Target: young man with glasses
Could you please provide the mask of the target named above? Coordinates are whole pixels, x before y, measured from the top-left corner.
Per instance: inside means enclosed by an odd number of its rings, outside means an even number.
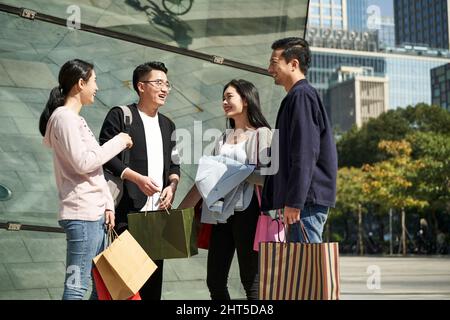
[[[129,134],[133,138],[134,146],[129,152],[129,160],[127,166],[122,162],[120,154],[104,165],[105,169],[120,177],[124,180],[124,190],[123,195],[116,209],[116,225],[119,233],[127,228],[127,214],[131,212],[160,210],[165,208],[169,209],[174,199],[180,176],[180,166],[172,161],[172,154],[177,153],[175,145],[177,143],[170,138],[175,130],[175,124],[168,118],[159,112],[159,108],[164,105],[171,88],[170,84],[167,78],[167,69],[162,62],[149,62],[138,66],[133,73],[133,86],[139,97],[139,102],[128,105],[132,114],[132,121]],[[114,106],[108,113],[104,121],[100,134],[100,144],[104,143],[120,132],[125,131],[124,116],[122,109]],[[157,300],[161,299],[163,268],[163,260],[154,260],[158,268],[141,289],[140,294],[143,300]]]

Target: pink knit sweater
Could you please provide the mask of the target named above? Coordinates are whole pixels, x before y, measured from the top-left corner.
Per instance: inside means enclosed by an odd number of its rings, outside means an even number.
[[[63,106],[56,109],[51,116],[48,122],[43,143],[53,149],[53,159],[55,176],[59,199],[59,219],[96,221],[102,217],[106,209],[114,211],[114,203],[103,174],[102,165],[126,148],[126,142],[117,136],[100,146],[83,118],[67,107]]]

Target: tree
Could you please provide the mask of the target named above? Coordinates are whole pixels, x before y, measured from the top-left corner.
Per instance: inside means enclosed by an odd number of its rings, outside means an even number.
[[[407,140],[412,146],[414,151],[413,156],[424,164],[419,170],[414,184],[417,192],[420,196],[428,201],[432,209],[447,210],[450,208],[450,134],[437,133],[433,132],[417,132],[407,136]]]
[[[362,219],[362,213],[366,210],[362,207],[367,201],[367,199],[363,193],[363,185],[365,173],[361,169],[344,167],[339,169],[337,183],[337,193],[336,210],[341,212],[343,214],[347,214],[357,212],[358,218],[358,240],[359,254],[363,255],[364,253]]]
[[[445,134],[450,134],[450,113],[446,110],[438,106],[434,105],[431,106],[423,103],[415,105],[415,107],[409,106],[404,109],[397,109],[396,111],[400,113],[402,118],[406,119],[409,124],[410,128],[415,131],[428,132],[433,132]]]
[[[429,204],[429,209],[427,210],[431,217],[433,222],[433,228],[431,228],[431,232],[433,239],[437,242],[438,233],[443,230],[439,228],[437,212],[450,212],[450,134],[431,132],[416,132],[407,136],[407,139],[413,147],[413,156],[418,159],[423,163],[423,167],[418,170],[417,177],[413,182],[416,194],[420,197],[427,200]]]
[[[424,104],[419,104],[414,107],[410,106],[404,109],[400,108],[386,112],[375,119],[371,119],[359,129],[355,127],[350,130],[341,137],[337,143],[339,158],[339,166],[345,166],[360,167],[365,164],[370,164],[387,159],[387,155],[376,147],[381,140],[387,140],[391,141],[405,139],[406,136],[415,132],[433,132],[445,134],[450,134],[450,113],[444,109],[437,106],[431,106]]]
[[[425,165],[419,160],[411,160],[411,153],[412,151],[410,143],[405,140],[397,141],[389,141],[381,140],[378,146],[379,149],[385,151],[390,158],[372,165],[368,164],[363,166],[363,171],[366,172],[366,179],[363,185],[364,192],[372,202],[376,203],[387,212],[391,208],[396,208],[401,209],[402,215],[402,242],[403,254],[406,255],[406,224],[405,209],[417,207],[421,208],[426,206],[428,201],[417,198],[412,192],[412,182],[417,176],[417,171]]]
[[[405,140],[409,142],[411,150],[409,157],[409,161],[419,161],[415,164],[420,164],[416,171],[406,172],[403,178],[411,184],[406,190],[408,195],[414,199],[425,201],[428,205],[422,209],[421,213],[431,216],[434,226],[431,230],[437,240],[437,232],[446,230],[439,224],[448,220],[448,216],[438,216],[439,213],[450,213],[450,112],[437,106],[431,106],[424,104],[392,110],[375,119],[370,120],[359,129],[355,127],[341,136],[337,141],[340,167],[353,167],[360,168],[366,165],[373,166],[396,157],[385,150],[377,147],[382,140],[393,141]],[[374,206],[382,206],[381,210],[389,209],[384,202],[379,199],[368,199],[372,202],[365,205],[369,210]],[[382,222],[382,217],[378,216]]]

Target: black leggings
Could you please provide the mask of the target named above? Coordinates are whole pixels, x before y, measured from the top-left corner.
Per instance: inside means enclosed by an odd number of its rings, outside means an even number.
[[[242,212],[235,212],[227,221],[227,223],[220,223],[213,226],[209,245],[207,265],[207,285],[209,289],[212,300],[230,300],[230,298],[227,286],[228,276],[235,250],[237,250],[237,253],[241,282],[246,292],[248,301],[258,299],[258,253],[253,250],[253,244],[259,212],[259,207],[255,193],[248,208]]]

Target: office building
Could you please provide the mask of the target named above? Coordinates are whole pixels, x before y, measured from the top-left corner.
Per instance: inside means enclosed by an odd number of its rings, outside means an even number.
[[[334,77],[330,82],[330,87],[328,91],[329,114],[333,128],[338,132],[348,131],[353,125],[360,127],[370,119],[375,118],[389,109],[389,92],[388,79],[385,77],[374,76],[372,68],[342,66],[336,70]]]
[[[441,49],[450,49],[449,35],[450,25],[450,0],[417,0],[413,1],[407,0],[394,0],[395,30],[396,44],[400,46],[406,45],[416,45],[430,48]]]
[[[450,109],[450,63],[431,69],[431,86],[432,104],[438,105],[445,109],[449,111]]]

